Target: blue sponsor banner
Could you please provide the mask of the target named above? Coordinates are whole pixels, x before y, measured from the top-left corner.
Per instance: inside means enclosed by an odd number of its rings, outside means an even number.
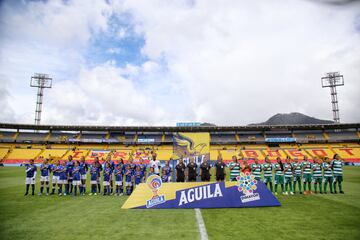
[[[169,209],[173,208],[177,209],[184,208],[234,208],[257,207],[265,207],[282,206],[277,199],[265,185],[263,182],[255,180],[253,175],[243,173],[237,178],[237,182],[192,183],[168,183],[162,184],[156,179],[152,179],[152,183],[139,185],[139,189],[135,189],[133,193],[121,208],[159,209]],[[154,194],[147,194],[151,190]],[[155,185],[154,180],[157,180]]]
[[[279,137],[273,137],[275,138],[268,137],[270,138],[265,138],[265,141],[268,142],[280,143],[283,142],[296,142],[296,139],[291,137],[283,137],[285,138]]]

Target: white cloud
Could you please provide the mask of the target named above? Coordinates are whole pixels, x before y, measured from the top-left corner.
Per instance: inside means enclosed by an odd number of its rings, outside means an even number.
[[[1,108],[6,110],[0,120],[31,123],[33,119],[35,90],[28,87],[30,76],[35,72],[48,73],[55,78],[53,88],[45,92],[43,123],[72,124],[160,125],[165,124],[173,125],[178,121],[204,121],[228,125],[261,122],[277,112],[291,112],[298,111],[320,118],[331,118],[329,89],[321,89],[320,78],[328,71],[340,71],[345,77],[345,86],[339,89],[340,114],[344,122],[360,121],[360,117],[357,113],[357,106],[360,101],[358,77],[360,73],[360,35],[355,22],[360,17],[359,2],[348,5],[319,4],[312,1],[258,1],[249,3],[241,1],[179,1],[145,0],[111,1],[109,5],[104,1],[64,1],[57,0],[45,2],[29,2],[14,8],[5,3],[0,10],[0,77]],[[146,61],[137,65],[129,63],[122,67],[117,67],[114,58],[105,63],[89,66],[86,51],[95,35],[113,32],[118,41],[130,37],[127,28],[111,29],[109,19],[113,13],[131,15],[127,22],[139,36],[144,36],[145,44],[141,51]],[[121,48],[110,48],[103,50],[114,55],[123,53]]]

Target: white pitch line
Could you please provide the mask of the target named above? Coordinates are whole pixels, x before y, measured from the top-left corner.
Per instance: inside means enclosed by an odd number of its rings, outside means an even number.
[[[205,225],[201,212],[199,208],[194,208],[197,221],[200,234],[200,239],[203,240],[208,240],[208,236]]]

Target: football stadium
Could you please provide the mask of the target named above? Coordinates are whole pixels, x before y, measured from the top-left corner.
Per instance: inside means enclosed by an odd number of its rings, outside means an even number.
[[[94,239],[153,240],[225,240],[229,239],[360,240],[360,235],[360,20],[360,0],[260,0],[256,1],[220,0],[1,0],[0,5],[0,240],[90,240]]]
[[[345,234],[347,239],[358,239],[359,233],[360,168],[356,167],[360,160],[360,124],[299,125],[269,126],[240,126],[228,127],[206,126],[150,127],[76,126],[1,124],[0,139],[1,162],[4,167],[0,171],[1,183],[2,235],[4,239],[40,239],[50,237],[56,239],[70,238],[77,234],[77,239],[101,238],[105,235],[119,235],[121,239],[137,239],[146,235],[149,239],[164,239],[170,236],[175,239],[200,238],[202,229],[198,227],[195,209],[122,209],[123,205],[131,196],[126,193],[119,195],[114,192],[105,196],[103,182],[97,196],[90,195],[90,181],[86,181],[86,195],[70,193],[66,196],[59,196],[57,186],[54,195],[51,195],[52,186],[50,181],[49,190],[40,196],[40,173],[36,175],[34,195],[23,196],[25,189],[25,166],[32,158],[38,167],[47,159],[50,166],[58,161],[65,162],[71,156],[74,162],[84,159],[88,165],[97,160],[103,164],[110,159],[117,165],[121,162],[126,165],[131,161],[135,164],[145,163],[147,176],[155,153],[162,169],[169,161],[171,179],[169,184],[176,184],[176,168],[179,158],[183,158],[186,166],[192,157],[199,166],[206,156],[212,167],[220,155],[226,164],[226,182],[230,181],[229,167],[234,155],[244,169],[244,160],[251,166],[256,158],[262,166],[266,157],[274,164],[278,157],[283,161],[288,158],[302,162],[306,156],[311,163],[317,158],[321,163],[327,158],[332,159],[337,154],[344,163],[344,172],[343,193],[331,194],[328,187],[327,194],[320,189],[316,194],[312,188],[312,194],[299,194],[303,190],[294,189],[295,195],[282,195],[279,187],[277,198],[282,206],[272,207],[237,208],[223,207],[216,208],[206,205],[201,211],[208,239],[224,239],[240,236],[251,239],[288,239],[303,239],[312,237],[328,239],[342,239]],[[213,167],[210,182],[216,182],[216,175]],[[262,171],[261,182],[265,178]],[[196,182],[202,182],[198,176]],[[140,185],[135,185],[135,192]],[[188,136],[179,140],[180,136]],[[22,167],[9,167],[22,165]]]

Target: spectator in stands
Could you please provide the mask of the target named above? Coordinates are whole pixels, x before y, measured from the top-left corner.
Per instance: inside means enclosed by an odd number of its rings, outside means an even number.
[[[186,167],[184,163],[182,158],[180,158],[178,163],[175,168],[176,170],[176,181],[179,182],[185,182],[185,171]]]
[[[344,163],[342,159],[341,161],[339,154],[335,154],[331,163],[332,169],[333,169],[334,181],[334,191],[335,195],[337,193],[336,189],[336,185],[338,184],[339,192],[344,195],[344,191],[342,190],[343,172],[343,167]]]
[[[223,161],[223,159],[220,150],[218,150],[218,154],[217,161],[214,166],[215,166],[215,170],[216,172],[215,177],[216,175],[216,181],[224,181],[225,179],[226,173],[225,171],[226,165]]]
[[[206,182],[210,181],[211,174],[210,173],[211,166],[210,165],[208,162],[207,158],[205,156],[204,161],[200,166],[200,171],[201,181],[206,181]]]
[[[241,168],[240,162],[239,164],[237,157],[235,155],[233,156],[232,157],[232,161],[233,162],[229,163],[230,175],[230,181],[237,181],[236,177],[237,178],[240,174]]]
[[[26,172],[26,182],[25,180],[26,185],[26,189],[25,196],[28,195],[30,185],[31,185],[32,191],[32,195],[34,195],[35,189],[35,180],[36,176],[37,168],[34,164],[34,160],[32,158],[29,162],[29,164],[25,164]]]
[[[194,182],[196,181],[197,173],[197,165],[194,161],[194,157],[191,157],[190,160],[189,164],[187,166],[187,178],[189,182]]]

